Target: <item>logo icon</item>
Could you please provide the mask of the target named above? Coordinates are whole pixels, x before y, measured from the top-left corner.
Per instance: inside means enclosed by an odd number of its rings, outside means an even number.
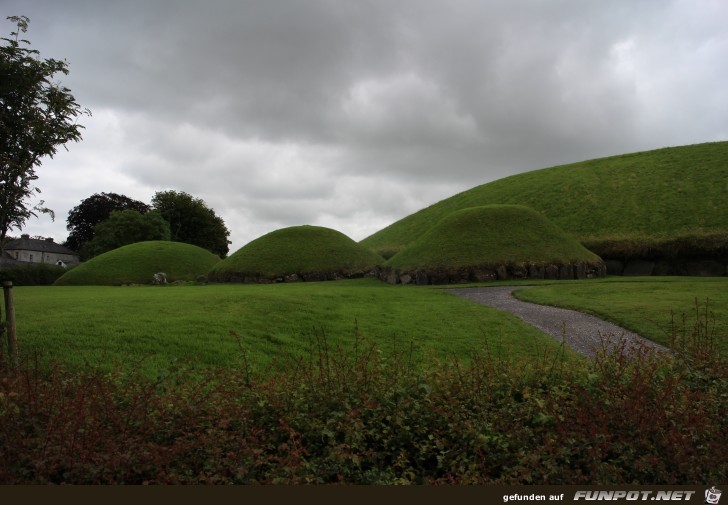
[[[714,486],[709,489],[705,491],[705,503],[712,505],[717,505],[720,499],[722,491],[718,489]]]

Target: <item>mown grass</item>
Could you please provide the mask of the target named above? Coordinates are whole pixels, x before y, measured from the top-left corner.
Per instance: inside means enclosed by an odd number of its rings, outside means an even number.
[[[124,246],[100,255],[70,270],[55,281],[57,286],[88,285],[119,285],[131,283],[150,284],[155,273],[165,272],[169,281],[184,280],[190,281],[201,275],[205,275],[220,259],[215,255],[204,249],[190,244],[166,241],[145,241]]]
[[[298,276],[337,274],[347,277],[365,274],[383,262],[382,258],[336,230],[315,226],[296,226],[274,231],[252,241],[215,266],[210,273],[211,279],[219,281],[242,281],[246,278],[257,280],[272,280],[294,274]]]
[[[716,337],[716,347],[724,356],[728,356],[728,278],[711,278],[657,277],[628,279],[612,277],[605,281],[597,281],[551,284],[542,284],[516,291],[515,296],[521,300],[573,309],[591,313],[618,324],[647,338],[666,345],[671,344],[672,322],[681,332],[684,324],[689,325],[697,319],[696,309],[700,311],[709,325],[708,331]]]
[[[492,205],[465,209],[452,213],[436,224],[422,236],[388,261],[386,265],[403,270],[411,270],[421,268],[444,268],[455,269],[463,267],[509,264],[523,262],[565,264],[582,261],[600,262],[599,258],[585,248],[574,238],[556,226],[540,214],[526,207],[511,205]]]
[[[28,355],[38,352],[46,359],[56,359],[76,367],[112,367],[115,363],[126,368],[141,368],[150,376],[183,360],[194,366],[241,366],[244,359],[257,370],[265,370],[273,364],[304,355],[312,342],[324,336],[331,347],[352,348],[358,335],[375,343],[384,353],[395,349],[411,351],[417,356],[454,357],[464,359],[486,347],[499,359],[518,361],[537,359],[547,352],[558,353],[558,343],[516,318],[436,290],[387,285],[370,279],[323,283],[298,283],[266,285],[214,284],[204,286],[128,287],[16,287],[16,310],[21,351]]]
[[[543,213],[547,218],[585,243],[610,247],[610,240],[619,241],[638,249],[640,240],[671,241],[680,236],[704,237],[708,245],[726,242],[720,238],[728,235],[728,207],[725,203],[728,192],[728,142],[717,142],[627,154],[538,170],[509,177],[479,186],[444,200],[400,220],[361,241],[368,248],[390,255],[414,241],[445,216],[460,209],[492,204],[509,204],[524,205]]]

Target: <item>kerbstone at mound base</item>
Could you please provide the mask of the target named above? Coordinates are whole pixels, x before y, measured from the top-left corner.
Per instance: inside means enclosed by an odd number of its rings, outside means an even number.
[[[722,264],[715,261],[706,260],[704,261],[687,262],[687,267],[688,275],[693,276],[721,276],[725,275],[726,269],[725,265]]]
[[[628,263],[625,267],[623,273],[624,276],[651,276],[655,266],[655,263],[651,261],[639,260],[633,260]]]
[[[434,270],[428,271],[420,270],[401,275],[390,267],[383,267],[379,269],[377,274],[379,279],[390,284],[408,284],[413,282],[418,285],[433,285],[456,284],[475,282],[488,282],[498,280],[520,280],[531,279],[568,280],[598,278],[606,277],[606,266],[584,263],[576,263],[564,265],[502,265],[492,268],[479,267],[465,268],[453,274],[440,270]]]

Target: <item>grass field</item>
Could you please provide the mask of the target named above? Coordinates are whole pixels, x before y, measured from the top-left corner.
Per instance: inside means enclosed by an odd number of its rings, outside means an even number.
[[[43,359],[58,359],[73,366],[103,368],[117,365],[142,369],[150,376],[181,361],[193,366],[239,366],[245,357],[257,371],[308,353],[325,339],[329,348],[352,349],[358,336],[387,354],[396,349],[413,353],[416,360],[426,357],[467,359],[487,346],[495,358],[525,361],[542,357],[546,351],[557,352],[559,344],[514,317],[464,300],[439,289],[388,285],[373,279],[330,282],[263,285],[215,284],[204,286],[128,287],[90,286],[16,287],[15,292],[19,340],[24,355],[39,353]],[[702,308],[707,298],[721,349],[728,353],[728,280],[721,278],[651,278],[624,280],[612,277],[603,281],[546,282],[518,291],[520,299],[590,311],[659,342],[668,343],[671,316],[680,324],[685,313],[689,325],[693,323],[696,298]]]
[[[348,281],[264,285],[214,284],[205,286],[125,287],[86,286],[18,287],[15,295],[20,347],[28,355],[38,350],[45,359],[58,358],[74,366],[110,366],[113,362],[125,367],[141,367],[151,375],[181,359],[200,366],[238,366],[246,353],[250,363],[262,371],[275,361],[303,355],[311,348],[311,342],[324,335],[329,346],[351,348],[356,340],[356,326],[361,336],[387,354],[395,347],[406,351],[412,344],[417,360],[425,356],[467,358],[487,345],[494,356],[506,359],[524,360],[542,356],[545,349],[558,350],[556,342],[515,318],[437,290],[387,285],[375,280],[361,279]]]
[[[696,306],[704,316],[707,312],[711,332],[715,337],[716,344],[723,356],[728,355],[728,278],[714,278],[656,277],[628,279],[613,276],[603,281],[544,284],[516,291],[515,295],[521,300],[573,309],[591,313],[616,323],[645,337],[664,344],[670,344],[671,320],[675,322],[677,329],[682,330],[684,321],[689,332],[696,319]]]

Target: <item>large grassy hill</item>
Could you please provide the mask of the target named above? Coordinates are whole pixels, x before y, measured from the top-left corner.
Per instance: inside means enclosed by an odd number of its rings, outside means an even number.
[[[145,241],[124,246],[100,255],[68,271],[56,281],[54,285],[99,285],[150,284],[155,273],[164,272],[170,282],[178,280],[194,280],[197,276],[206,274],[219,261],[219,257],[202,248],[190,244],[167,241]]]
[[[614,252],[637,255],[649,250],[699,247],[706,251],[728,248],[728,142],[717,142],[627,154],[538,170],[509,177],[476,187],[435,204],[400,220],[361,241],[362,245],[389,257],[426,233],[430,227],[452,212],[466,208],[494,204],[513,204],[527,206],[542,213],[551,221],[599,254]]]
[[[363,247],[342,233],[328,228],[307,225],[286,228],[269,233],[252,241],[215,266],[210,273],[211,280],[222,281],[266,282],[278,280],[328,280],[365,275],[385,260]]]

